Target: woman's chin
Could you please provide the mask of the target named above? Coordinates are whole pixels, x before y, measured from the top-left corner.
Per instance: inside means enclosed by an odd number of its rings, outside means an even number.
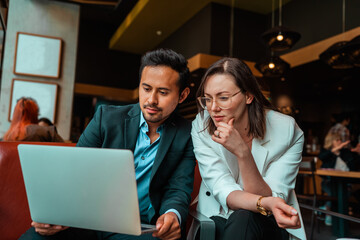
[[[226,123],[226,121],[225,120],[217,121],[214,119],[213,118],[214,125],[217,127],[219,127],[220,122],[222,122]]]

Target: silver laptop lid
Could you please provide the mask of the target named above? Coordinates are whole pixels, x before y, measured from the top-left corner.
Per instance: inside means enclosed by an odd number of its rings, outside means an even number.
[[[141,235],[140,217],[135,176],[133,154],[130,150],[70,147],[21,144],[18,149],[32,220],[37,222],[89,229],[136,235]]]

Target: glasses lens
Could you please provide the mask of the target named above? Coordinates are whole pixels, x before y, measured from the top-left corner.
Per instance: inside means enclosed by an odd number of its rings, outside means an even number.
[[[209,101],[209,98],[203,97],[199,97],[198,100],[200,104],[200,106],[206,110],[208,105],[210,105],[206,103]]]
[[[219,96],[217,99],[217,103],[219,107],[223,109],[227,109],[231,107],[231,97],[229,96]]]
[[[227,109],[231,107],[231,97],[229,96],[219,96],[216,100],[216,105],[222,109]],[[198,100],[200,104],[201,107],[206,110],[209,109],[211,109],[213,103],[213,99],[208,97],[199,97]]]

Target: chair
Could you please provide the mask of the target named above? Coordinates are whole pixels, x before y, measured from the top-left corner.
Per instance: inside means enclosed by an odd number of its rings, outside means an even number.
[[[297,174],[302,175],[309,176],[311,179],[313,190],[313,195],[297,194],[297,198],[300,200],[306,200],[304,201],[310,200],[312,209],[316,209],[317,197],[317,191],[315,174],[316,172],[316,164],[317,158],[315,157],[304,157],[306,156],[302,157],[302,160],[299,167],[299,173]],[[312,210],[311,219],[311,221],[310,240],[312,240],[313,236],[314,223],[315,217],[315,210]],[[301,207],[305,206],[303,205],[310,206],[305,204],[299,203],[300,207]]]
[[[199,231],[200,240],[215,240],[215,223],[209,218],[196,211],[197,201],[199,191],[202,179],[198,168],[198,163],[195,167],[194,182],[193,191],[191,195],[192,199],[192,203],[189,210],[189,215],[187,219],[187,225],[188,223],[187,230],[188,228],[187,235],[187,240],[194,240]]]
[[[298,175],[310,176],[312,184],[313,189],[313,193],[309,195],[302,194],[297,194],[297,198],[300,200],[311,200],[311,205],[302,203],[299,203],[299,206],[302,208],[308,209],[312,211],[311,219],[310,240],[314,239],[313,238],[313,233],[315,221],[315,216],[319,213],[324,213],[324,214],[340,218],[354,222],[360,223],[360,219],[350,216],[332,211],[328,210],[321,209],[317,206],[319,200],[324,201],[333,201],[331,202],[337,201],[337,198],[335,197],[320,195],[317,194],[316,173],[316,165],[318,161],[318,157],[306,157],[308,156],[302,158],[302,162],[300,164],[299,171]],[[318,231],[319,233],[319,228]]]
[[[68,146],[76,146],[72,143],[61,143],[39,142],[0,142],[0,217],[0,232],[1,234],[0,239],[6,240],[17,239],[31,226],[31,219],[27,199],[22,173],[17,148],[18,144],[36,144],[45,145]]]

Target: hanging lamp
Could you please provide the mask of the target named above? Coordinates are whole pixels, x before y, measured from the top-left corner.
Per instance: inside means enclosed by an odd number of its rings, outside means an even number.
[[[255,68],[259,70],[265,77],[272,77],[276,78],[277,77],[281,77],[290,67],[290,65],[279,57],[274,55],[274,53],[271,49],[271,55],[263,59],[255,64]],[[272,29],[270,30],[274,29],[274,0],[272,0]]]
[[[274,26],[274,2],[273,0],[272,19],[272,28],[262,34],[261,36],[267,46],[273,51],[283,51],[289,49],[300,39],[301,35],[297,32],[293,31],[288,28],[282,26],[282,0],[279,0],[279,25],[275,27]]]
[[[255,64],[255,68],[259,70],[265,77],[273,77],[271,78],[281,77],[289,68],[290,70],[290,65],[279,57],[278,56],[274,56],[274,52],[271,52],[271,56],[266,58],[259,62]]]
[[[346,47],[350,45],[348,45],[349,41],[341,41],[332,45],[322,53],[319,56],[320,60],[321,60],[334,69],[348,69],[354,67],[352,60],[348,53],[349,53],[346,49]],[[342,21],[342,33],[344,33],[345,29],[345,0],[343,0]],[[355,54],[356,56],[356,51]]]
[[[352,64],[356,67],[360,67],[360,35],[358,35],[350,41],[344,46],[343,50],[350,60]]]
[[[351,60],[348,54],[344,51],[344,47],[347,45],[348,41],[341,41],[332,45],[325,51],[319,55],[320,60],[321,60],[334,69],[348,69],[353,67],[352,61]]]

